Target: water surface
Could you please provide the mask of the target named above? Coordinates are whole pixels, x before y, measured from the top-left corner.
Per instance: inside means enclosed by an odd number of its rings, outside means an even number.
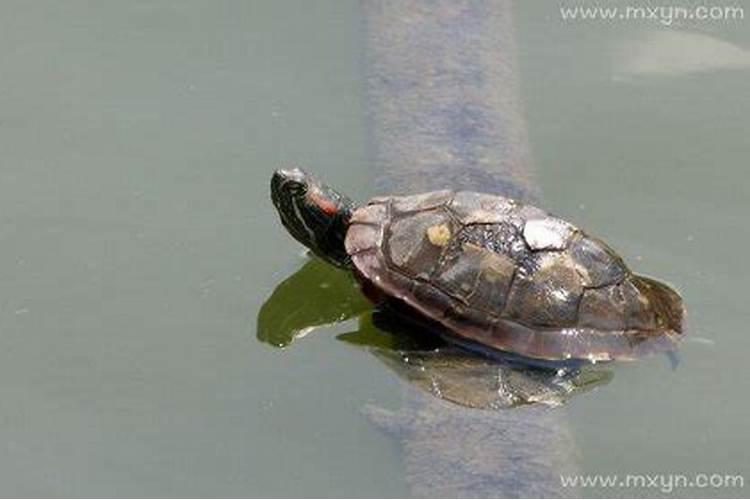
[[[401,390],[396,376],[363,349],[335,338],[352,326],[321,328],[283,350],[257,340],[256,317],[273,288],[307,261],[277,222],[266,192],[271,169],[280,164],[305,164],[359,200],[369,195],[359,24],[357,4],[342,2],[0,2],[0,200],[0,444],[0,493],[6,496],[390,496],[407,494],[397,443],[374,427],[361,413],[365,404],[398,407]],[[746,320],[748,178],[746,170],[750,121],[749,71],[736,51],[721,59],[726,45],[750,51],[746,23],[667,27],[645,23],[612,25],[563,23],[553,5],[524,3],[516,8],[524,94],[538,176],[548,208],[607,239],[637,271],[665,278],[685,294],[690,330],[677,370],[661,357],[618,367],[609,385],[575,399],[566,406],[585,473],[748,473],[746,421],[750,406],[744,396],[750,377]],[[677,44],[733,64],[701,66],[701,59],[658,73],[642,54],[673,50],[666,32],[695,34]],[[736,490],[704,491],[700,494],[734,495]],[[591,496],[616,492],[587,490]]]

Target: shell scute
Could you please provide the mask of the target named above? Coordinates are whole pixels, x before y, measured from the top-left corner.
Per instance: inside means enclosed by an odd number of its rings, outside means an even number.
[[[382,225],[387,217],[387,206],[384,204],[369,204],[355,210],[352,215],[349,223],[356,224],[369,224]]]
[[[505,308],[513,279],[517,269],[516,262],[504,254],[483,250],[479,265],[480,271],[474,290],[470,298],[473,307],[499,317]]]
[[[528,258],[530,254],[529,250],[518,228],[508,220],[494,224],[479,224],[465,225],[459,230],[453,243],[452,251],[457,253],[463,250],[465,244],[470,244],[480,247],[501,255],[507,256],[518,262]]]
[[[439,287],[445,290],[453,296],[467,303],[475,288],[480,271],[481,254],[477,251],[468,250],[451,256],[449,259],[445,259],[435,276],[435,280]]]
[[[438,284],[455,298],[486,314],[497,316],[501,314],[505,305],[512,280],[517,268],[515,261],[503,254],[499,254],[470,243],[464,243],[460,252],[453,255],[441,267],[436,274],[436,280]]]
[[[505,313],[509,318],[531,326],[572,326],[576,324],[578,307],[583,291],[583,283],[568,255],[564,253],[548,252],[537,256],[535,269],[531,273],[519,272],[512,286]]]
[[[489,224],[502,222],[506,222],[511,215],[517,208],[517,204],[514,200],[507,198],[485,194],[462,191],[455,194],[449,206],[463,224]]]
[[[436,267],[445,248],[452,237],[455,230],[452,220],[446,211],[442,209],[435,209],[398,217],[392,222],[389,228],[389,235],[386,247],[388,255],[393,265],[401,269],[409,275],[423,279],[429,279],[433,271]]]
[[[569,249],[570,254],[574,260],[579,271],[585,279],[587,287],[599,287],[619,282],[630,273],[621,258],[617,256],[611,248],[600,240],[579,233],[571,243]]]
[[[584,291],[579,308],[579,325],[584,327],[597,328],[615,331],[621,331],[625,330],[627,326],[625,320],[626,305],[623,299],[619,285],[611,285],[605,287],[588,289]]]
[[[524,226],[523,235],[529,247],[533,250],[562,250],[566,248],[575,231],[574,226],[562,220],[552,217],[527,220]]]
[[[382,227],[366,224],[358,224],[352,226],[348,232],[345,241],[345,246],[346,250],[349,255],[354,255],[368,249],[377,247],[381,244],[382,238]]]
[[[408,196],[392,197],[392,204],[394,212],[411,212],[419,210],[429,210],[449,203],[453,197],[454,191],[446,190],[432,192]]]
[[[519,205],[517,211],[518,217],[524,221],[532,220],[537,219],[543,219],[551,217],[547,212],[537,207],[530,205]]]

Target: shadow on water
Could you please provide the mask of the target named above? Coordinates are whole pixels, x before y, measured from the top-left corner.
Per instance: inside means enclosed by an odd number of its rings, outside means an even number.
[[[421,390],[438,398],[465,407],[496,410],[537,403],[558,406],[570,398],[598,386],[606,385],[613,377],[613,371],[604,365],[564,366],[529,366],[522,357],[499,355],[487,356],[456,347],[442,338],[439,325],[385,305],[374,307],[364,298],[350,273],[333,267],[317,259],[311,259],[296,272],[279,284],[260,309],[257,320],[257,339],[282,349],[319,327],[357,318],[357,330],[338,335],[337,339],[362,348],[373,355],[402,379]]]

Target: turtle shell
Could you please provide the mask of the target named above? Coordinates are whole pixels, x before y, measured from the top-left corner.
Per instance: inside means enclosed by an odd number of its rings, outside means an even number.
[[[353,212],[345,243],[358,276],[383,294],[400,299],[428,317],[440,322],[456,335],[488,347],[542,359],[561,360],[574,358],[596,360],[633,359],[652,351],[671,350],[682,331],[683,308],[679,295],[666,285],[632,273],[609,246],[572,225],[537,208],[504,197],[468,192],[437,191],[413,196],[376,198]]]

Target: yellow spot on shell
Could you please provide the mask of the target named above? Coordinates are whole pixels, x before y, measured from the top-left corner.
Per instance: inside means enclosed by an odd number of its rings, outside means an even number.
[[[451,237],[451,233],[450,229],[447,224],[443,223],[429,227],[427,230],[427,236],[431,244],[441,247],[447,245]]]

